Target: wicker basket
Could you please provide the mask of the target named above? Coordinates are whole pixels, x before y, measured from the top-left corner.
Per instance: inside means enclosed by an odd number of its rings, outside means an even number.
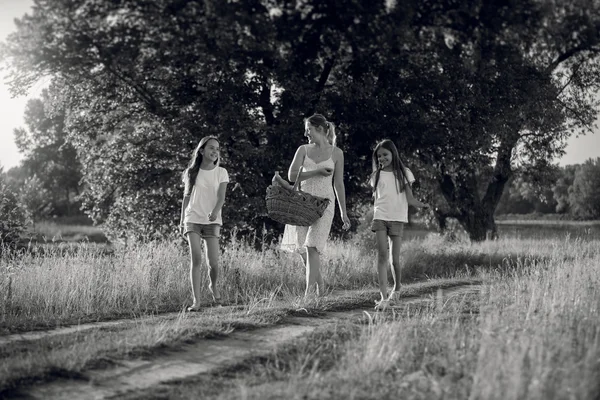
[[[275,184],[268,187],[266,193],[266,203],[268,215],[271,219],[284,224],[300,226],[310,226],[322,216],[330,201],[329,199],[315,196],[299,190],[298,185],[299,180],[297,179],[292,191]]]

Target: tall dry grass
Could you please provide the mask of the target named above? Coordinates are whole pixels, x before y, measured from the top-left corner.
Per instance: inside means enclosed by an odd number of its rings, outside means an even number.
[[[596,399],[600,394],[600,261],[600,242],[567,241],[560,243],[529,244],[531,252],[520,258],[516,268],[490,270],[480,273],[487,283],[480,294],[459,296],[407,307],[390,319],[388,314],[377,314],[357,337],[342,344],[342,355],[338,355],[334,366],[299,371],[283,380],[252,386],[238,383],[246,398],[350,398],[471,399]],[[500,253],[500,243],[486,243],[462,249],[476,253],[486,250]],[[298,355],[312,358],[313,365],[331,365],[331,357],[328,353]],[[516,242],[503,244],[515,251],[528,244]]]
[[[44,251],[34,251],[0,260],[0,292],[2,297],[0,321],[5,330],[22,330],[33,324],[39,327],[59,323],[69,323],[91,319],[103,319],[179,310],[190,302],[189,263],[188,249],[179,243],[157,242],[117,248],[111,254],[100,250],[92,243],[70,244],[64,243],[43,247]],[[266,247],[264,251],[257,251],[244,241],[229,240],[223,248],[220,261],[221,273],[219,283],[225,301],[246,304],[269,299],[302,295],[304,290],[304,268],[299,255],[279,252],[275,247]],[[358,250],[349,244],[333,243],[324,259],[324,277],[331,286],[338,288],[356,288],[368,286],[373,279],[370,256],[360,255]],[[202,276],[201,287],[208,288],[208,274]]]
[[[71,244],[61,243],[46,247],[44,251],[27,252],[11,258],[5,257],[0,260],[0,331],[14,331],[81,321],[134,316],[151,313],[181,310],[190,300],[188,249],[179,243],[167,242],[157,242],[117,248],[111,253],[102,252],[92,243]],[[522,270],[531,259],[539,262],[549,259],[571,260],[578,256],[584,256],[594,250],[594,241],[580,241],[576,251],[571,248],[573,240],[516,240],[507,239],[479,244],[462,242],[452,243],[437,235],[430,235],[424,240],[407,241],[403,246],[402,257],[405,266],[402,279],[405,283],[432,278],[476,276],[491,270]],[[257,251],[244,241],[224,239],[220,262],[222,271],[220,283],[225,301],[244,304],[261,302],[265,299],[288,298],[303,295],[305,271],[300,258],[297,254],[282,253],[272,246],[265,246],[264,251]],[[340,289],[374,289],[376,285],[375,251],[356,240],[343,241],[331,241],[323,258],[323,275],[329,287]],[[208,287],[208,276],[203,275],[202,287]]]

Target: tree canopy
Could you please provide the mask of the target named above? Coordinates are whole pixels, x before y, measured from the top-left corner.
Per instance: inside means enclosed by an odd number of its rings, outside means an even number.
[[[339,124],[339,145],[346,153],[346,186],[349,204],[362,204],[371,196],[365,182],[370,170],[369,155],[376,141],[387,137],[395,141],[417,178],[430,183],[432,192],[438,193],[445,214],[456,217],[474,240],[481,240],[495,227],[493,215],[509,177],[521,171],[544,171],[563,150],[566,138],[576,129],[590,129],[597,107],[593,95],[599,84],[600,3],[596,0],[578,0],[566,3],[550,0],[414,0],[405,2],[344,0],[150,1],[36,0],[32,13],[17,20],[17,29],[0,48],[8,63],[10,84],[16,93],[25,91],[42,76],[50,76],[58,89],[52,101],[65,109],[65,128],[83,166],[85,207],[96,220],[106,222],[114,231],[148,237],[169,233],[178,217],[181,193],[180,175],[201,136],[218,133],[222,143],[224,164],[233,179],[224,214],[226,222],[244,231],[274,226],[265,214],[264,191],[274,170],[286,170],[295,148],[303,142],[303,118],[317,111]]]

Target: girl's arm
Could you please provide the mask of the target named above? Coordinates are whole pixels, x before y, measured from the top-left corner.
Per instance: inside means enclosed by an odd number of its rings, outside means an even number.
[[[188,194],[186,195],[184,194],[181,211],[180,222],[179,226],[181,231],[183,232],[182,230],[184,225],[185,211],[189,203],[190,199],[190,195]]]
[[[297,150],[291,163],[288,172],[288,180],[291,182],[295,182],[299,170],[303,163],[304,159],[306,155],[306,150],[303,146],[299,146]],[[299,179],[300,182],[311,178],[315,176],[321,175],[320,169],[310,171],[305,171],[301,172]]]
[[[343,178],[344,170],[344,157],[343,153],[339,148],[335,148],[335,159],[334,178],[333,176],[334,184],[334,188],[338,202],[339,208],[343,222],[343,228],[347,230],[350,226],[350,221],[347,215],[346,204],[345,190],[345,186]]]
[[[407,183],[405,186],[407,202],[409,205],[420,208],[427,208],[430,206],[414,198],[412,190],[411,185]]]
[[[226,190],[228,182],[222,182],[219,186],[217,193],[217,201],[212,211],[209,215],[209,220],[213,222],[216,218],[219,212],[222,208],[225,202]]]

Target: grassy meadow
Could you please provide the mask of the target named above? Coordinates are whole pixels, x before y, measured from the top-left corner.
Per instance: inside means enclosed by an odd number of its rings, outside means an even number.
[[[563,229],[562,235],[542,224],[520,231],[505,222],[500,225],[501,240],[472,244],[459,235],[446,237],[409,226],[402,250],[404,295],[430,294],[432,301],[412,304],[383,313],[370,312],[366,319],[327,326],[265,358],[142,393],[132,393],[130,398],[197,398],[199,392],[203,398],[383,398],[394,396],[413,399],[471,398],[476,399],[596,399],[600,394],[600,240],[596,225],[580,230]],[[188,277],[188,249],[179,242],[166,242],[120,247],[101,252],[98,244],[59,242],[40,251],[34,250],[0,260],[0,334],[6,334],[101,320],[135,318],[124,326],[25,343],[0,349],[0,394],[35,379],[51,379],[56,376],[75,376],[83,370],[122,358],[133,357],[197,338],[224,335],[233,330],[281,323],[301,309],[309,313],[370,306],[377,297],[374,247],[371,235],[362,233],[345,242],[331,241],[323,260],[325,280],[333,290],[357,290],[355,297],[339,299],[334,292],[322,299],[304,299],[304,270],[299,258],[270,247],[258,252],[243,241],[223,239],[221,288],[225,301],[235,306],[210,310],[193,318],[181,312],[190,301]],[[471,281],[482,282],[480,292],[435,299],[436,288]],[[160,319],[164,312],[180,312],[171,317]]]
[[[106,243],[108,240],[100,227],[93,225],[91,219],[85,216],[78,217],[65,217],[42,221],[37,222],[30,227],[25,235],[32,241],[46,243],[79,242]]]

